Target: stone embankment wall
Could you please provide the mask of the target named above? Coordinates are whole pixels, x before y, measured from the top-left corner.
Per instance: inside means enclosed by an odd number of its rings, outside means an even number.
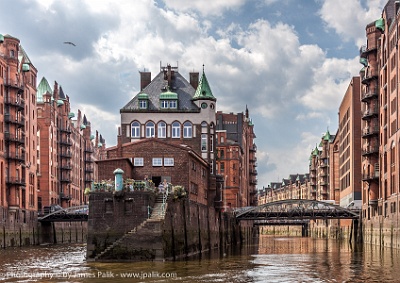
[[[37,214],[32,212],[30,213],[26,213],[22,210],[17,210],[11,213],[6,209],[0,207],[0,248],[27,246],[48,243],[52,244],[73,243],[86,243],[87,239],[87,222],[75,222],[53,223],[39,223],[37,220]]]
[[[186,198],[168,200],[165,213],[157,217],[148,214],[148,207],[155,208],[155,199],[157,195],[152,192],[123,192],[119,199],[111,194],[107,196],[103,193],[90,193],[90,212],[88,226],[88,240],[87,257],[88,261],[94,260],[105,261],[117,261],[126,260],[130,261],[143,260],[173,260],[201,253],[208,250],[218,248],[223,249],[241,241],[245,237],[251,235],[251,230],[249,225],[242,229],[232,216],[218,212],[214,208],[191,202]],[[133,205],[129,206],[130,201]]]
[[[318,238],[348,239],[354,236],[354,227],[352,227],[352,220],[332,220],[324,221],[318,220],[320,221],[309,221],[307,236]],[[294,225],[292,226],[260,226],[260,234],[268,235],[283,236],[293,236],[302,237],[302,227],[298,225]]]
[[[376,245],[389,248],[400,249],[400,229],[398,220],[393,217],[388,217],[380,216],[370,220],[364,220],[363,226],[364,234],[364,243]]]

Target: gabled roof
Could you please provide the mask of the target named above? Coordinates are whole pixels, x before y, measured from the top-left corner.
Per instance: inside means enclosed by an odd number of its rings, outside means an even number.
[[[64,100],[66,100],[66,97],[61,86],[60,85],[59,95],[59,99]]]
[[[194,95],[193,100],[206,99],[214,101],[216,101],[216,99],[213,95],[207,79],[203,67],[203,73],[200,79],[199,84]]]
[[[161,112],[163,111],[170,112],[170,109],[167,110],[161,109],[160,96],[162,100],[166,93],[173,93],[173,97],[169,98],[177,97],[178,101],[178,108],[173,110],[177,112],[183,111],[186,112],[191,111],[196,112],[200,111],[199,107],[193,103],[192,99],[194,95],[195,90],[189,82],[177,71],[174,72],[174,77],[172,80],[170,89],[167,88],[168,83],[164,78],[164,73],[161,71],[150,83],[120,110],[120,113],[127,112],[149,112],[154,111]],[[148,109],[139,109],[139,99],[143,99],[147,96],[148,100]]]
[[[48,93],[52,96],[53,96],[53,92],[46,78],[44,77],[43,77],[40,82],[37,88],[37,94],[36,92],[37,102],[43,102],[43,95],[47,93]]]

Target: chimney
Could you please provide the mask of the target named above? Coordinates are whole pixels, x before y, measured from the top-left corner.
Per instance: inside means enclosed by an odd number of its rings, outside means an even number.
[[[172,87],[171,83],[172,79],[171,66],[170,63],[169,65],[168,63],[167,68],[168,69],[167,74],[168,86],[169,86],[171,90]]]
[[[189,74],[190,80],[190,84],[194,87],[192,88],[197,89],[199,82],[199,72],[190,72]]]
[[[139,72],[140,74],[140,89],[141,91],[150,84],[151,80],[151,72],[142,71],[144,72]]]

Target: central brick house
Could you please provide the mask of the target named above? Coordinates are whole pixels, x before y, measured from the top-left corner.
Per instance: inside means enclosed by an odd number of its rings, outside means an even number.
[[[120,110],[121,118],[121,125],[119,129],[117,145],[106,149],[99,163],[99,178],[103,179],[112,177],[112,171],[117,168],[111,168],[109,164],[120,165],[125,168],[124,178],[143,179],[147,176],[157,185],[165,179],[174,185],[183,185],[190,194],[190,199],[206,204],[208,196],[207,189],[215,190],[216,126],[216,99],[213,95],[204,71],[201,76],[196,72],[189,73],[189,82],[180,74],[178,68],[169,65],[162,67],[156,77],[151,81],[151,72],[140,72],[140,79],[141,90]]]

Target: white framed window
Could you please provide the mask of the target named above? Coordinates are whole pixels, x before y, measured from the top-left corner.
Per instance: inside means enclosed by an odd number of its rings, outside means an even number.
[[[188,122],[185,122],[183,128],[183,137],[186,138],[192,138],[192,123]]]
[[[169,105],[167,100],[162,100],[161,103],[161,108],[166,109],[167,109]]]
[[[178,108],[177,107],[177,101],[175,100],[170,100],[169,103],[169,108],[174,109]]]
[[[178,122],[174,122],[172,125],[172,138],[180,138],[180,123]]]
[[[133,122],[131,125],[131,137],[134,138],[140,138],[140,123],[138,122]]]
[[[201,137],[201,151],[205,152],[206,150],[207,152],[207,134],[202,134]]]
[[[164,165],[162,163],[163,159],[161,158],[152,158],[152,165],[155,166],[160,166]]]
[[[144,159],[141,157],[135,157],[134,160],[134,166],[144,166]]]
[[[152,122],[148,122],[146,125],[146,138],[150,138],[155,136],[155,124]]]
[[[158,125],[158,138],[166,138],[166,123],[164,122],[159,122]]]
[[[210,152],[213,152],[214,140],[214,135],[210,135],[210,139],[209,144]]]
[[[164,158],[164,166],[174,166],[174,158]]]
[[[139,109],[147,109],[147,100],[139,100]]]

